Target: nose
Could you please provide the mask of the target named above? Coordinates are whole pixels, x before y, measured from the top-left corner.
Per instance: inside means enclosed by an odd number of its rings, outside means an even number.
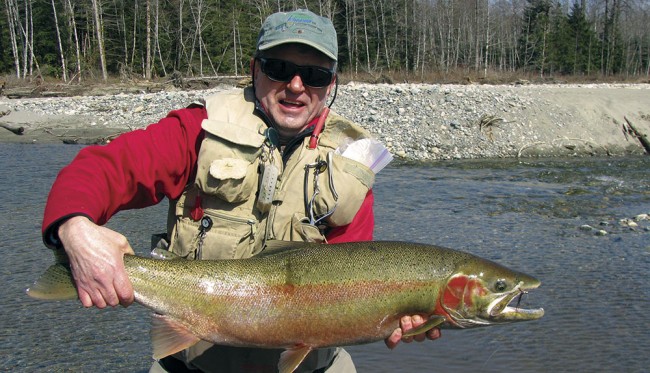
[[[305,87],[299,74],[297,74],[293,76],[293,78],[289,81],[288,86],[289,90],[293,92],[298,93],[305,91]]]

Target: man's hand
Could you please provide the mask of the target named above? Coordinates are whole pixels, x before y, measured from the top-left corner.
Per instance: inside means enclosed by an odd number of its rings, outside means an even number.
[[[96,225],[86,217],[76,216],[64,222],[58,229],[58,235],[69,258],[72,272],[76,283],[80,301],[86,307],[96,306],[98,308],[103,308],[120,304],[125,307],[133,303],[134,297],[132,285],[125,271],[123,258],[123,254],[135,254],[124,236],[112,230]]]
[[[402,337],[404,333],[423,324],[426,320],[419,315],[412,316],[405,316],[400,319],[400,328],[395,329],[391,336],[384,340],[389,349],[394,349],[399,343],[401,341],[408,343],[414,341],[421,342],[428,338],[432,340],[442,337],[439,328],[434,328],[424,333],[409,337]]]

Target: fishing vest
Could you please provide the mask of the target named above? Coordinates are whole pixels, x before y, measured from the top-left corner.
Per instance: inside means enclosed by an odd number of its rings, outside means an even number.
[[[336,150],[343,145],[369,136],[364,130],[332,111],[328,116],[317,146],[313,150],[309,146],[309,137],[304,138],[296,150],[284,162],[280,150],[270,137],[265,122],[255,114],[255,99],[253,89],[249,87],[244,90],[228,91],[208,97],[204,102],[208,117],[201,123],[205,133],[198,156],[195,181],[187,186],[179,199],[170,203],[170,212],[168,216],[169,250],[187,259],[226,259],[245,258],[259,253],[267,240],[324,242],[326,228],[350,224],[374,182],[374,174],[367,166],[337,154]]]

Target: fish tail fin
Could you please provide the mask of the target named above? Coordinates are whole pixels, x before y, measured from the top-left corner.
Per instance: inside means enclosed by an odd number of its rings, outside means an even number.
[[[45,300],[71,300],[78,299],[78,293],[69,266],[61,263],[57,263],[48,268],[34,284],[26,290],[27,294],[34,299]]]

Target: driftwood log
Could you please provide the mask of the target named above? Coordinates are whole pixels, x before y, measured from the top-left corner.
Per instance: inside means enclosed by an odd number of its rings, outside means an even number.
[[[641,133],[641,131],[626,117],[624,117],[625,120],[632,135],[636,137],[640,142],[644,149],[647,154],[650,154],[650,141],[647,134]]]
[[[84,137],[64,137],[64,135],[57,135],[58,137],[62,137],[63,144],[71,144],[94,145],[104,145],[109,143],[119,136],[125,132],[118,133],[103,137],[90,138]]]
[[[0,123],[0,127],[4,128],[8,130],[17,135],[23,135],[25,129],[21,125],[21,127],[14,126],[4,123]],[[4,111],[0,111],[0,117],[3,117],[10,114],[12,110],[8,110]]]
[[[17,135],[23,135],[24,131],[24,127],[17,127],[2,123],[0,123],[0,127],[4,128],[8,130]]]

